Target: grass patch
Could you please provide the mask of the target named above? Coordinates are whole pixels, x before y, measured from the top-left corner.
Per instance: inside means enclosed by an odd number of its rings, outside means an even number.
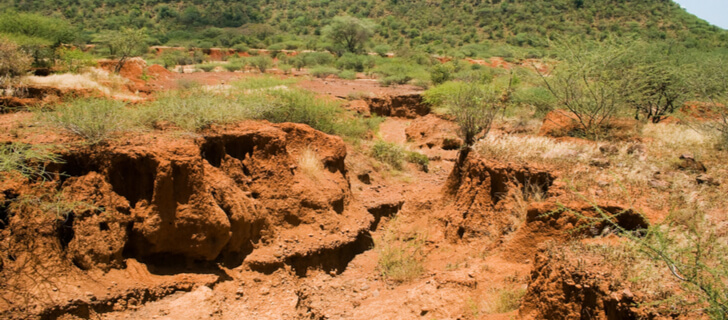
[[[233,82],[232,85],[235,89],[244,90],[254,90],[258,89],[271,88],[281,86],[286,86],[294,84],[299,80],[292,78],[281,78],[276,76],[264,75],[263,76],[249,77],[244,78],[240,80]]]
[[[48,163],[61,163],[62,159],[50,151],[49,147],[45,147],[40,145],[32,145],[20,143],[11,143],[0,145],[0,173],[16,173],[26,178],[32,179],[45,177],[46,173],[45,168]]]
[[[526,292],[526,290],[522,288],[506,288],[498,291],[496,295],[495,301],[491,307],[491,313],[504,313],[516,310],[521,306],[522,299]]]
[[[55,112],[50,112],[45,114],[46,121],[53,125],[64,129],[72,133],[85,139],[89,142],[93,144],[97,143],[110,137],[113,133],[124,129],[128,127],[127,111],[124,103],[119,101],[95,98],[89,99],[77,99],[58,107]]]
[[[339,70],[335,68],[326,66],[317,66],[319,67],[312,68],[310,71],[311,75],[317,78],[327,78],[328,76],[335,75],[339,73]]]
[[[151,129],[161,122],[170,122],[187,131],[196,131],[207,127],[214,123],[227,123],[242,120],[247,117],[246,110],[232,100],[221,95],[211,94],[202,89],[198,88],[187,92],[172,91],[161,94],[158,99],[138,109],[136,113],[138,123]]]
[[[406,154],[404,150],[400,145],[382,140],[377,140],[371,148],[370,155],[379,161],[384,163],[397,170],[401,170],[403,168],[403,164]]]
[[[400,145],[382,140],[378,140],[371,146],[370,155],[379,161],[388,165],[395,170],[402,170],[404,167],[404,161],[406,161],[417,165],[426,172],[429,164],[429,158],[425,155],[418,152],[409,151]]]
[[[399,220],[395,217],[390,222],[390,224],[381,239],[375,243],[379,253],[378,269],[386,279],[396,282],[406,282],[418,278],[424,271],[424,267],[422,261],[423,255],[422,250],[426,237],[424,234],[413,232],[406,233],[398,232]]]

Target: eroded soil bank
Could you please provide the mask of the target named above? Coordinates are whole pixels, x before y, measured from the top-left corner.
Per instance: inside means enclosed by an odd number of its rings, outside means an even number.
[[[595,206],[570,195],[559,171],[545,165],[500,161],[471,150],[464,156],[455,123],[430,113],[416,93],[356,101],[362,112],[389,116],[380,129],[381,139],[402,144],[429,157],[427,168],[410,163],[401,171],[392,171],[370,157],[368,150],[300,124],[255,122],[213,127],[193,136],[171,130],[129,134],[113,141],[92,146],[78,145],[59,151],[64,163],[49,166],[46,179],[9,178],[0,183],[1,199],[21,204],[0,208],[2,242],[0,316],[9,319],[441,319],[623,319],[658,318],[661,313],[639,305],[652,299],[599,265],[598,257],[585,260],[596,267],[585,268],[577,251],[558,247],[570,240],[621,242],[606,223],[589,225],[574,214],[596,217]],[[619,227],[632,231],[649,225],[650,221],[619,203],[601,201],[599,207],[618,216]],[[411,260],[391,258],[391,254],[409,255],[417,265],[396,276],[386,270],[387,258],[400,264]],[[63,134],[49,137],[25,136],[49,143],[69,140]],[[64,206],[63,210],[51,211],[48,206]],[[61,217],[47,212],[64,212]]]

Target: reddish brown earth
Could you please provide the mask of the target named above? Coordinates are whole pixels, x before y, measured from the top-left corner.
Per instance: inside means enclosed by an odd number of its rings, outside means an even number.
[[[373,81],[303,80],[299,86],[329,96],[358,99],[348,105],[365,116],[372,113],[388,117],[380,127],[379,138],[425,154],[431,160],[426,170],[409,162],[398,172],[370,158],[366,140],[357,146],[300,124],[247,121],[225,126],[216,126],[194,134],[181,134],[173,129],[125,134],[92,147],[63,132],[56,133],[28,124],[33,115],[23,112],[0,115],[0,140],[54,146],[65,162],[47,167],[52,174],[44,181],[5,175],[0,183],[0,201],[26,199],[23,206],[0,206],[0,319],[525,319],[610,319],[655,318],[654,310],[633,306],[646,301],[644,295],[625,283],[611,287],[613,277],[596,257],[590,257],[586,274],[579,256],[554,255],[568,239],[585,241],[610,232],[605,223],[588,226],[564,207],[590,217],[597,215],[591,204],[573,200],[558,172],[547,166],[498,162],[472,152],[461,152],[456,123],[431,114],[414,87],[379,88]],[[384,276],[379,265],[384,239],[393,233],[402,244],[421,239],[418,256],[425,271],[402,283]],[[142,85],[156,90],[172,88],[181,78],[214,84],[245,75],[241,73],[177,74],[152,66],[128,71],[127,77],[141,79],[140,74],[155,75]],[[502,291],[526,291],[520,310],[496,308]],[[647,226],[649,221],[627,209],[616,222],[628,231]],[[57,204],[57,199],[76,204],[66,210],[68,215],[55,216],[46,204]],[[599,205],[611,214],[626,209],[619,203],[600,201]],[[299,161],[307,149],[319,160],[311,168]],[[557,115],[550,115],[558,131],[570,125]]]

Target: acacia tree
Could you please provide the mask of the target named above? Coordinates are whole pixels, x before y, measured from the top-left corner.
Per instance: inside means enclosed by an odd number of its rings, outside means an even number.
[[[698,92],[698,99],[706,102],[711,112],[718,117],[712,121],[701,121],[699,126],[706,128],[710,131],[717,133],[719,137],[718,144],[719,149],[728,150],[728,64],[728,55],[718,55],[711,57],[706,57],[701,60],[699,69],[702,76],[693,78],[692,81],[694,86]]]
[[[642,44],[631,52],[628,63],[632,65],[630,69],[627,102],[635,111],[635,119],[640,120],[640,115],[656,124],[682,106],[692,93],[688,80],[694,76],[695,67],[686,60],[691,57],[681,50],[670,47]]]
[[[598,139],[601,135],[604,128],[626,102],[625,95],[630,84],[626,75],[628,71],[623,66],[624,58],[628,46],[609,42],[586,44],[578,40],[573,39],[557,42],[555,48],[558,55],[562,62],[553,70],[551,75],[547,76],[537,70],[549,91],[555,96],[561,105],[571,112],[573,119],[579,126],[585,136],[591,139]]]
[[[110,56],[118,59],[118,60],[113,72],[119,73],[129,58],[140,54],[146,49],[146,35],[144,29],[123,28],[122,30],[105,32],[98,36],[96,41],[106,45],[109,50]]]
[[[447,95],[445,102],[448,107],[449,111],[454,117],[460,128],[459,133],[464,143],[464,145],[459,152],[457,161],[450,175],[446,184],[446,189],[450,192],[454,192],[460,184],[465,168],[465,162],[479,134],[487,135],[491,128],[493,122],[499,111],[503,109],[503,105],[495,88],[491,85],[483,85],[475,83],[463,83]]]
[[[323,33],[333,44],[333,50],[337,55],[341,55],[346,52],[358,53],[362,52],[366,43],[373,34],[374,24],[367,20],[363,20],[349,16],[336,16],[330,24],[323,29]]]

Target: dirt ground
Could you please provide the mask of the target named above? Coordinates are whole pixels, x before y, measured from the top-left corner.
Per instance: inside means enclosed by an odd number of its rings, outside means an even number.
[[[580,319],[587,311],[596,319],[652,317],[655,310],[635,309],[632,303],[636,298],[625,284],[610,286],[612,274],[602,268],[582,276],[574,276],[574,266],[553,257],[547,244],[608,234],[598,241],[621,243],[604,225],[594,225],[582,234],[567,233],[581,223],[572,214],[550,214],[563,204],[589,216],[590,206],[575,199],[561,177],[573,175],[571,168],[499,158],[476,150],[461,159],[457,124],[431,113],[416,101],[421,90],[413,86],[380,87],[375,80],[313,79],[300,74],[299,87],[347,101],[363,99],[365,108],[391,111],[373,141],[352,144],[302,125],[247,122],[226,126],[215,126],[192,136],[166,129],[129,133],[103,145],[91,147],[76,143],[75,137],[35,126],[31,112],[0,113],[0,140],[55,146],[65,143],[74,146],[60,152],[66,164],[49,170],[58,174],[41,185],[16,178],[0,182],[1,200],[14,199],[48,186],[72,200],[93,200],[104,208],[77,209],[72,216],[56,226],[31,207],[22,213],[3,207],[0,309],[0,318],[15,319]],[[128,90],[147,99],[160,90],[178,89],[191,81],[212,87],[257,74],[239,72],[175,73],[152,67],[125,76],[132,82]],[[425,154],[430,161],[426,168],[407,162],[402,170],[393,170],[372,158],[369,149],[377,138],[402,146],[405,150]],[[643,227],[664,215],[657,207],[647,219],[630,211],[620,216],[619,225],[630,230]],[[416,266],[397,276],[387,273],[382,264],[394,254]],[[628,207],[601,190],[603,208],[617,212]],[[300,160],[308,152],[315,152],[318,165],[309,168]],[[599,148],[581,141],[573,149]],[[492,135],[507,134],[507,125]],[[591,165],[586,171],[602,170]],[[535,132],[513,138],[535,136]]]

